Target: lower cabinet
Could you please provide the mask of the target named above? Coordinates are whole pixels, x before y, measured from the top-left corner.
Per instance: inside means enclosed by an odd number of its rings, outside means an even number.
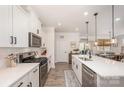
[[[77,77],[81,85],[82,85],[82,63],[78,61],[77,64]]]
[[[72,68],[75,74],[81,85],[82,85],[82,63],[77,60],[76,58],[72,57]]]
[[[26,75],[23,77],[21,79],[11,86],[12,87],[28,87],[30,85],[29,82],[29,78],[28,80],[29,75],[30,74]]]
[[[39,66],[34,69],[29,73],[29,79],[32,86],[33,87],[39,87]]]
[[[14,84],[10,87],[39,87],[39,66],[38,66],[36,67],[27,74],[24,76]]]

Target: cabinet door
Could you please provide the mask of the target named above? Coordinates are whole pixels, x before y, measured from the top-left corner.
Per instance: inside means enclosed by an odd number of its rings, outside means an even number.
[[[23,77],[21,79],[11,86],[12,87],[28,87],[30,85],[29,82],[29,74],[28,74]]]
[[[36,34],[40,36],[42,35],[42,32],[41,23],[39,19],[37,19],[36,23],[37,21],[36,25],[37,23],[36,28]]]
[[[32,12],[31,11],[29,19],[29,23],[30,27],[29,25],[30,29],[29,27],[30,31],[31,32],[35,34],[40,35],[41,29],[41,24],[40,20],[38,20],[37,16]]]
[[[76,76],[80,83],[81,85],[82,83],[82,63],[77,60],[76,58],[72,57],[72,68],[75,73]]]
[[[50,71],[51,67],[51,57],[48,57],[48,73]]]
[[[0,47],[12,47],[12,38],[13,40],[12,33],[12,6],[0,5]]]
[[[72,58],[72,68],[74,71],[74,60]]]
[[[76,58],[72,57],[72,68],[75,73],[76,73],[75,70],[76,70],[75,65],[76,65],[75,62],[76,64],[75,59]]]
[[[82,63],[78,61],[77,62],[78,67],[77,72],[77,77],[81,85],[82,83]]]
[[[19,6],[13,6],[13,29],[14,43],[14,47],[28,47],[28,14]]]
[[[32,70],[29,75],[29,79],[32,86],[33,87],[39,87],[39,66],[38,66]]]

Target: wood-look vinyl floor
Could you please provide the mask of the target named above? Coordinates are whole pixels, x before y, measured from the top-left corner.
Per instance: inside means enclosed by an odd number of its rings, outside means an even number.
[[[64,70],[72,70],[71,65],[67,63],[63,62],[59,63],[61,62],[55,64],[55,69],[51,69],[48,75],[48,78],[46,82],[44,87],[65,87],[65,81]]]

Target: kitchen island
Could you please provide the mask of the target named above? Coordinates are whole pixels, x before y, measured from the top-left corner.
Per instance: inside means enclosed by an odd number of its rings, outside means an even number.
[[[92,58],[90,59],[88,59],[88,56],[80,55],[73,55],[72,60],[73,60],[72,64],[72,68],[76,75],[78,79],[82,86],[86,87],[90,86],[101,87],[124,87],[124,63],[123,63],[116,61],[100,57],[96,56],[92,56]],[[87,60],[83,59],[86,58]]]

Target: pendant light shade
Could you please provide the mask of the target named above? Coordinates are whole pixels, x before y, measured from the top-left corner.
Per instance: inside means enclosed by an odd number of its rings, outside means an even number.
[[[96,13],[94,14],[95,18],[95,45],[97,46],[98,45],[97,38],[97,17],[98,13]]]
[[[95,44],[96,47],[98,44],[98,42],[96,40],[94,44]]]
[[[115,39],[114,27],[114,5],[112,5],[112,35],[111,44],[116,44],[117,42],[116,37]]]
[[[112,38],[111,40],[111,44],[116,44],[117,43],[117,39],[116,38]]]

